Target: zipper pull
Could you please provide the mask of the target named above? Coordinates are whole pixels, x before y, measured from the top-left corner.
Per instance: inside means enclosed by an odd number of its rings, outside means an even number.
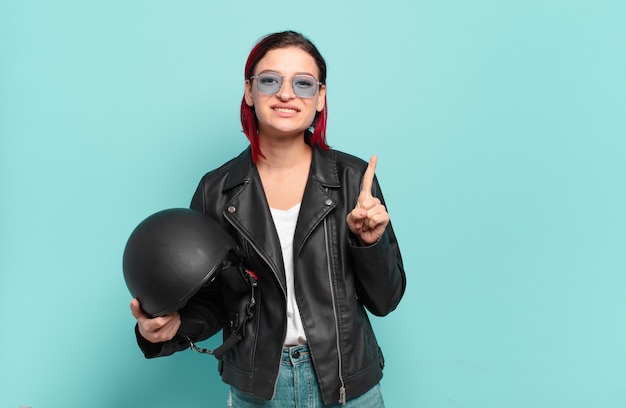
[[[256,287],[257,285],[258,280],[258,276],[252,271],[248,269],[246,269],[248,280],[251,286]]]
[[[339,392],[339,404],[344,405],[346,405],[346,396],[345,389],[344,387],[340,387]]]

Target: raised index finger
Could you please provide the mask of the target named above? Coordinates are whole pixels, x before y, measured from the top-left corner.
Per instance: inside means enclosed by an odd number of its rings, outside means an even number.
[[[370,159],[368,166],[365,172],[363,177],[362,188],[361,192],[366,194],[371,195],[371,191],[373,183],[375,172],[377,161],[377,156],[373,155]]]

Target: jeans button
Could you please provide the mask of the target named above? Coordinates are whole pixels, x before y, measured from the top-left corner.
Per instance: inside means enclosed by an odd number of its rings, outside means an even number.
[[[297,359],[300,357],[300,352],[297,350],[295,350],[292,354],[292,358]]]

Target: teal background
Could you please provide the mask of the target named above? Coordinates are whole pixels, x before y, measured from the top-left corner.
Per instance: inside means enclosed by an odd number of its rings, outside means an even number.
[[[382,386],[388,407],[581,407],[626,407],[626,74],[626,1],[425,1],[328,1],[293,3],[250,1],[156,1],[0,0],[0,407],[225,407],[227,389],[218,377],[216,360],[187,351],[165,359],[145,360],[135,345],[129,295],[122,278],[121,254],[128,235],[140,220],[159,209],[187,206],[201,175],[237,154],[247,145],[238,120],[244,62],[256,39],[269,32],[286,29],[300,30],[317,44],[328,63],[329,144],[366,159],[379,154],[378,174],[403,252],[408,278],[407,295],[394,314],[373,320],[387,363]]]

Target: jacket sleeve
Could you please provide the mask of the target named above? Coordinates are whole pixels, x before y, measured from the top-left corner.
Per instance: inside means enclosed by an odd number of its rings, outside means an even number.
[[[139,348],[140,348],[144,355],[147,359],[158,357],[167,356],[189,347],[189,344],[183,335],[177,334],[171,341],[156,343],[152,343],[142,337],[139,331],[137,324],[135,327],[135,334]]]
[[[399,247],[391,222],[389,222],[384,233],[376,243],[368,246],[359,246],[354,236],[349,241],[349,249],[354,263],[356,279],[356,289],[359,300],[370,312],[377,316],[383,316],[395,310],[404,294],[406,286],[406,277]],[[384,199],[377,180],[374,181],[373,194],[379,198],[384,205]]]
[[[350,249],[353,255],[356,276],[357,294],[360,302],[373,314],[379,316],[387,315],[397,307],[405,291],[406,285],[406,278],[400,252],[389,224],[387,230],[375,244],[368,246],[362,247],[351,244]]]
[[[190,346],[188,338],[195,342],[205,340],[218,332],[221,328],[220,310],[219,305],[221,302],[221,284],[218,278],[216,280],[193,296],[185,306],[178,311],[181,318],[181,325],[177,333],[174,338],[166,342],[152,343],[141,336],[136,325],[135,332],[138,344],[143,353],[146,358],[150,358],[166,356],[185,349]]]

